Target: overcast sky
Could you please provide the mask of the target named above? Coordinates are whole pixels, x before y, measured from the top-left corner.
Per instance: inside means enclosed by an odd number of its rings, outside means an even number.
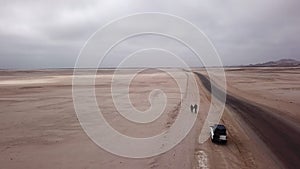
[[[243,64],[256,63],[285,58],[300,59],[300,0],[248,0],[247,2],[239,0],[207,0],[203,1],[199,0],[166,1],[158,0],[108,0],[104,1],[72,0],[22,0],[18,1],[10,0],[0,0],[0,68],[7,68],[30,69],[41,68],[74,67],[75,62],[80,50],[89,37],[98,29],[111,20],[127,15],[140,12],[161,12],[176,15],[184,18],[191,22],[201,29],[210,39],[215,46],[225,66],[226,65],[238,65]],[[122,60],[122,56],[112,53],[106,59],[105,66],[113,66]],[[196,65],[199,63],[194,63],[187,52],[185,60]],[[164,42],[164,40],[153,37],[144,39],[151,40],[156,40]],[[134,43],[133,39],[131,43],[127,42],[128,46],[140,43]]]

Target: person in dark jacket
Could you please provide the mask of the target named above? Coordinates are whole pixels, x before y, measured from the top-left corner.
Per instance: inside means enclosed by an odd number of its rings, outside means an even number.
[[[197,113],[198,107],[198,105],[196,103],[195,105],[191,105],[190,108],[192,113]]]

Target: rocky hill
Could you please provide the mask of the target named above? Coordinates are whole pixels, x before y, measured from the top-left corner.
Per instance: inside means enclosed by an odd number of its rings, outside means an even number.
[[[299,61],[292,59],[283,59],[276,61],[272,61],[263,63],[255,64],[251,64],[248,66],[259,67],[297,67],[299,66],[300,68],[300,61]]]

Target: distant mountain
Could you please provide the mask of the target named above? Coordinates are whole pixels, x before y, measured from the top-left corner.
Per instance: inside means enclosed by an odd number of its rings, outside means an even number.
[[[266,63],[252,64],[251,64],[247,66],[260,67],[300,67],[300,61],[299,61],[292,59],[283,59],[276,61],[264,62]]]

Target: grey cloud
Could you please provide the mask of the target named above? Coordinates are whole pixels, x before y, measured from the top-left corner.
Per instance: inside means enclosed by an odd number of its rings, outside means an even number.
[[[40,1],[15,1],[1,0],[0,5],[0,68],[15,68],[28,69],[52,67],[73,67],[79,51],[89,37],[99,28],[113,19],[126,15],[139,12],[163,12],[173,14],[187,19],[197,26],[206,33],[216,47],[225,65],[235,65],[253,63],[284,58],[292,58],[299,59],[300,47],[300,39],[298,38],[300,33],[299,10],[300,2],[296,0],[272,0],[262,1],[256,0],[244,2],[235,0],[219,1],[204,0],[202,1],[195,0],[187,1],[159,1],[155,0],[151,1],[136,0],[130,1],[115,0],[107,1],[86,1],[80,0],[52,1],[48,0]],[[108,66],[117,64],[123,58],[119,56],[110,55],[111,60],[107,62]],[[137,43],[132,42],[131,44],[127,44],[129,49]],[[182,56],[186,59],[192,61],[192,57],[188,56]],[[126,49],[120,49],[121,52]]]

